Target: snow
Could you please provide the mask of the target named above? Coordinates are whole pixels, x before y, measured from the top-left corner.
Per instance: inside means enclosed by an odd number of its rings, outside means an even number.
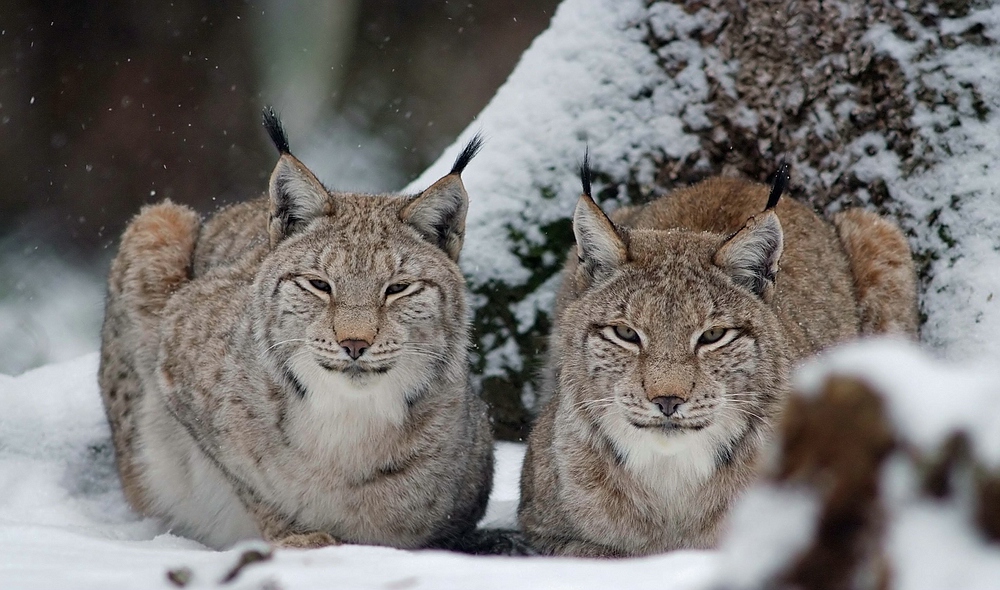
[[[90,354],[74,360],[37,369],[16,377],[0,375],[0,574],[0,588],[170,588],[166,572],[187,567],[192,573],[191,588],[215,586],[253,543],[219,552],[164,531],[157,522],[134,515],[125,503],[113,465],[109,434],[96,384],[97,354]],[[648,558],[606,561],[533,557],[473,557],[434,551],[404,551],[381,547],[343,546],[310,551],[278,551],[271,559],[247,566],[231,585],[235,588],[313,588],[333,581],[341,588],[606,588],[610,587],[703,589],[748,587],[776,572],[810,542],[819,505],[810,491],[760,484],[740,500],[727,526],[731,531],[718,551],[681,551]],[[1000,453],[997,425],[1000,380],[993,366],[962,366],[935,359],[911,344],[887,340],[856,343],[831,352],[802,367],[795,383],[809,396],[829,373],[858,376],[883,393],[900,434],[922,448],[933,449],[957,428],[971,432],[976,456],[994,458]],[[1000,547],[986,543],[970,526],[970,504],[962,493],[941,501],[919,495],[912,463],[900,453],[882,471],[889,518],[887,549],[893,562],[896,589],[994,588],[1000,580]],[[483,526],[514,527],[523,444],[498,443],[495,487]]]
[[[874,387],[888,403],[889,412],[898,432],[910,443],[929,454],[941,448],[951,434],[962,432],[969,434],[975,456],[993,468],[1000,468],[1000,373],[979,363],[955,364],[943,362],[905,342],[894,340],[873,339],[827,353],[806,364],[797,374],[797,389],[807,394],[818,391],[829,374],[855,376]]]
[[[881,470],[881,503],[886,511],[887,528],[884,547],[892,569],[893,587],[908,590],[995,588],[1000,584],[1000,545],[988,542],[974,525],[975,496],[968,469],[952,475],[952,493],[944,498],[932,498],[922,491],[921,466],[914,452],[925,458],[936,457],[953,433],[965,432],[970,437],[973,459],[996,474],[1000,458],[1000,374],[994,366],[982,362],[961,364],[941,361],[911,343],[892,339],[873,339],[830,350],[796,370],[794,395],[817,396],[830,375],[858,378],[880,394],[900,444]],[[778,579],[812,543],[823,490],[765,481],[757,484],[737,502],[728,522],[729,530],[721,545],[718,578],[726,588],[758,588],[762,581]]]
[[[1000,6],[993,5],[974,10],[967,17],[941,20],[941,32],[959,35],[981,24],[984,37],[995,41],[991,44],[964,43],[949,51],[942,51],[936,34],[911,17],[906,24],[916,37],[912,40],[902,39],[885,25],[872,28],[867,37],[877,51],[892,56],[900,63],[909,82],[907,91],[917,108],[913,118],[919,129],[917,150],[925,150],[935,165],[908,175],[890,153],[877,149],[874,156],[862,157],[857,167],[885,180],[911,220],[904,222],[914,234],[913,245],[918,252],[935,252],[921,306],[928,316],[921,338],[952,359],[1000,355],[1000,342],[992,336],[1000,331],[1000,305],[992,303],[994,294],[1000,294],[1000,273],[988,271],[1000,267],[1000,218],[998,174],[994,155],[1000,150],[1000,116],[1000,80],[981,64],[995,63],[1000,56],[996,40],[1000,38]],[[919,92],[933,92],[935,96],[955,95],[957,104],[951,107],[942,100],[932,108],[915,98]],[[975,88],[988,114],[978,114],[970,88]]]
[[[883,470],[884,487],[888,490],[889,522],[887,549],[889,560],[907,565],[894,571],[897,587],[912,590],[938,590],[943,588],[986,589],[997,588],[1000,583],[1000,551],[996,544],[990,544],[968,529],[969,516],[969,502],[941,501],[920,497],[912,491],[917,488],[912,464],[901,457],[895,457]]]
[[[797,555],[809,545],[816,528],[816,522],[821,506],[814,491],[806,489],[787,489],[766,485],[759,485],[740,498],[729,518],[730,531],[720,548],[722,559],[718,575],[725,588],[738,588],[774,577]]]

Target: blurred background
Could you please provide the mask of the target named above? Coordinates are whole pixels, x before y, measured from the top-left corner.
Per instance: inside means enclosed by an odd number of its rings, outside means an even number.
[[[286,124],[293,149],[330,188],[373,192],[399,189],[427,167],[488,102],[534,37],[546,28],[558,0],[398,0],[150,2],[98,0],[0,0],[0,373],[14,374],[96,349],[103,310],[104,276],[124,224],[143,204],[169,198],[206,212],[262,192],[276,156],[260,125],[260,108],[274,104]]]

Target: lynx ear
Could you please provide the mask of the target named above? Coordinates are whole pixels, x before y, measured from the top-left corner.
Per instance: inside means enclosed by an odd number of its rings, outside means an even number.
[[[598,278],[616,269],[627,260],[627,248],[621,236],[613,223],[587,193],[582,193],[574,213],[573,226],[581,269],[591,278]]]
[[[468,208],[468,196],[461,178],[458,174],[449,174],[439,180],[415,198],[400,211],[400,218],[415,228],[426,239],[444,250],[452,260],[458,260],[464,237],[466,216]]]
[[[457,157],[449,174],[440,179],[405,206],[400,213],[400,218],[414,227],[429,241],[435,244],[446,252],[452,260],[457,262],[464,241],[465,223],[469,201],[467,192],[461,179],[461,174],[472,159],[476,156],[483,146],[484,138],[480,133],[476,133]]]
[[[269,186],[270,210],[269,233],[272,247],[299,228],[315,218],[332,212],[332,202],[326,189],[310,170],[290,153],[287,136],[280,121],[272,108],[265,108],[263,114],[263,123],[270,137],[281,155],[270,177]]]
[[[332,212],[332,202],[327,191],[315,176],[298,160],[290,154],[283,154],[271,175],[269,186],[270,204],[270,225],[269,229],[272,245],[296,231],[313,219]]]
[[[766,302],[770,302],[773,294],[778,264],[783,248],[783,232],[777,216],[771,208],[748,220],[744,227],[726,241],[714,256],[713,262],[730,275],[734,282],[756,294]]]
[[[582,185],[582,192],[574,213],[573,225],[580,268],[591,280],[611,271],[625,262],[627,258],[627,248],[621,236],[613,223],[591,197],[591,171],[589,165],[589,147],[580,169],[580,177]]]

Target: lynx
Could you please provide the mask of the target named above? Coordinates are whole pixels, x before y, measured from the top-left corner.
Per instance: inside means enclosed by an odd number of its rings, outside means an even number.
[[[618,210],[612,222],[592,200],[586,160],[582,172],[584,188],[574,215],[576,250],[565,266],[548,359],[550,399],[530,434],[521,483],[519,523],[539,553],[582,556],[636,556],[683,548],[708,548],[715,544],[732,501],[753,479],[759,455],[789,390],[789,371],[799,360],[833,344],[866,334],[886,332],[914,336],[917,327],[915,273],[907,242],[897,226],[861,209],[842,212],[828,224],[801,203],[778,199],[788,178],[784,166],[769,196],[766,186],[734,179],[713,178],[640,207]]]
[[[468,387],[467,349],[469,338],[464,282],[456,262],[462,245],[468,198],[460,174],[482,145],[478,136],[468,144],[448,174],[416,196],[347,194],[328,191],[290,151],[285,133],[273,111],[265,111],[265,125],[280,154],[265,197],[220,211],[203,229],[194,211],[168,201],[144,208],[126,229],[110,272],[99,379],[125,494],[136,511],[161,518],[172,530],[220,549],[242,539],[261,538],[280,547],[315,547],[345,542],[405,547],[447,547],[473,529],[484,512],[492,477],[492,435],[485,405]]]

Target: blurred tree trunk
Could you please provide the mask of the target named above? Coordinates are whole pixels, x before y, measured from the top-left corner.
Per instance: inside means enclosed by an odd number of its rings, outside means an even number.
[[[249,10],[245,3],[233,0],[209,3],[177,2],[162,5],[139,2],[75,0],[44,3],[8,0],[2,19],[0,83],[0,133],[0,155],[5,180],[0,195],[5,211],[0,230],[11,230],[8,224],[29,210],[45,219],[41,229],[85,247],[113,242],[126,219],[143,203],[171,197],[207,209],[220,198],[258,193],[273,155],[260,136],[258,85],[251,24],[244,17]]]

